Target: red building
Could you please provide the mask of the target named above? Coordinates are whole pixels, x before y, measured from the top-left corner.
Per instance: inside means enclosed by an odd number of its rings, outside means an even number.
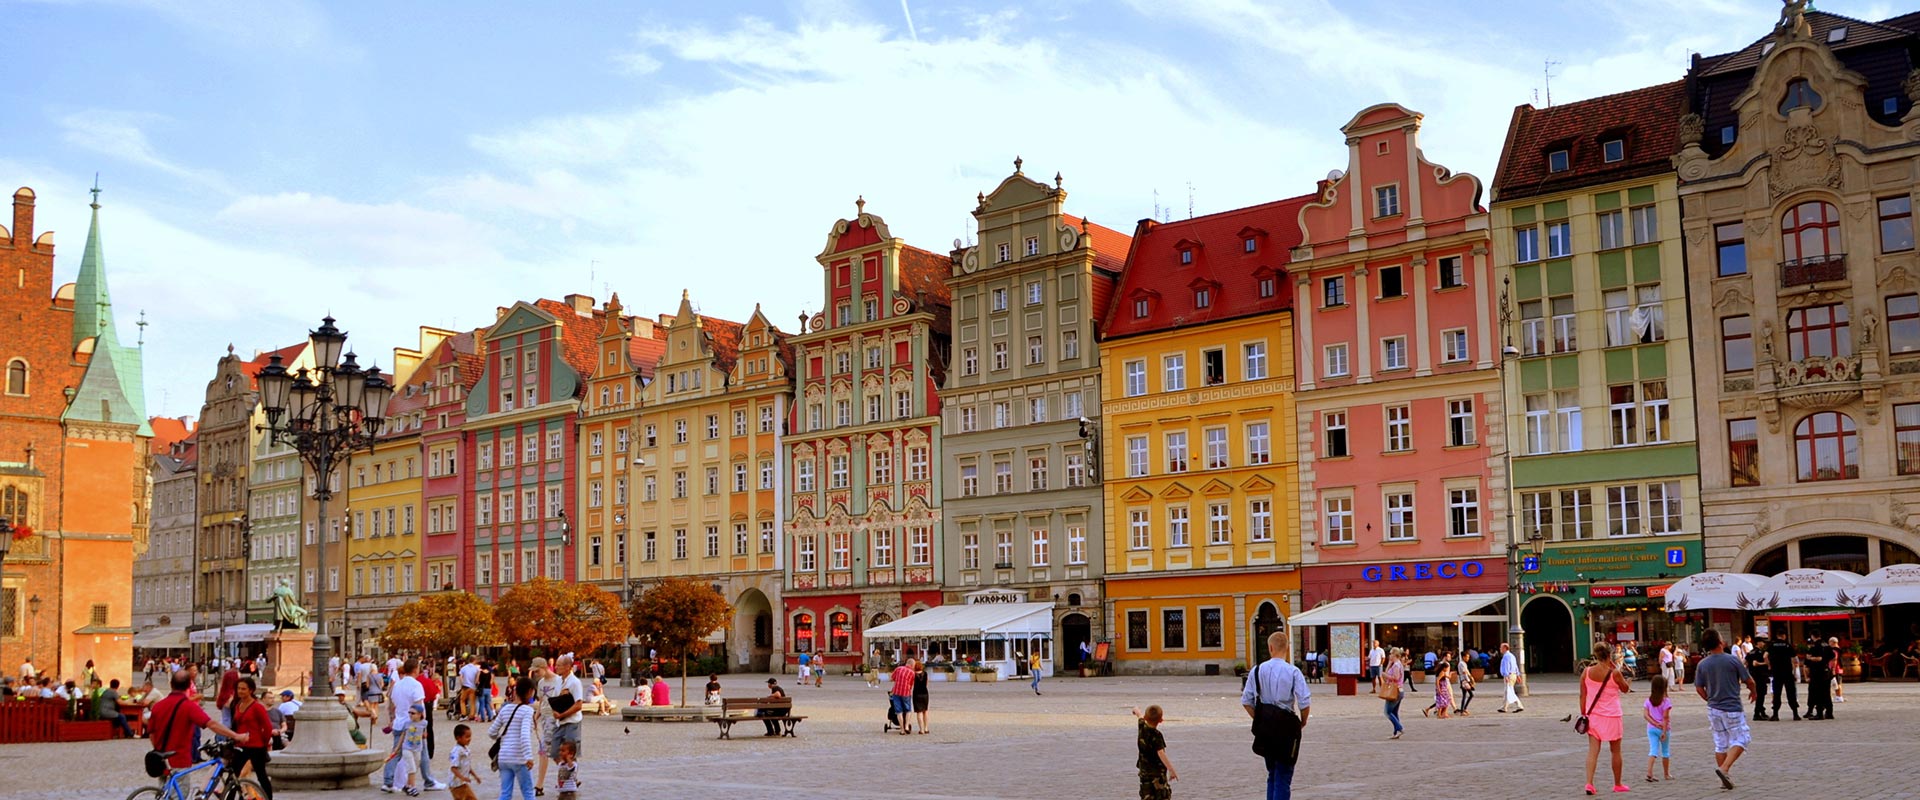
[[[825,310],[815,314],[792,340],[798,394],[785,448],[789,463],[790,514],[787,526],[785,657],[811,652],[831,663],[857,663],[866,649],[861,631],[941,603],[940,412],[938,389],[944,381],[950,353],[948,257],[915,248],[892,236],[882,218],[865,212],[863,200],[856,218],[836,222],[817,261],[821,266]]]
[[[424,584],[426,591],[463,588],[471,589],[470,504],[464,501],[465,477],[473,468],[471,449],[465,446],[463,430],[468,397],[482,376],[484,357],[479,348],[479,332],[464,332],[439,343],[418,368],[416,374],[426,376],[421,386],[425,394],[421,447],[426,464],[421,503],[426,535],[422,547]]]

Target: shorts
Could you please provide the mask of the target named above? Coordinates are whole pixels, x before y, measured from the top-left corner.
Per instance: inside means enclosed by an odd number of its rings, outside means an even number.
[[[1173,796],[1166,772],[1142,770],[1139,774],[1140,782],[1140,800],[1168,800]]]
[[[471,786],[463,784],[450,787],[450,796],[451,800],[478,800]]]
[[[1649,744],[1649,758],[1670,758],[1670,732],[1649,726],[1647,733]]]
[[[1734,747],[1746,748],[1750,742],[1750,731],[1744,711],[1726,711],[1710,708],[1708,712],[1711,732],[1714,744],[1714,752],[1719,755]]]
[[[548,737],[548,758],[558,758],[560,745],[569,742],[574,744],[576,758],[581,754],[581,723],[563,723],[554,726]]]
[[[1370,681],[1380,678],[1381,667],[1377,665],[1371,665],[1367,667],[1367,671],[1366,678]]]

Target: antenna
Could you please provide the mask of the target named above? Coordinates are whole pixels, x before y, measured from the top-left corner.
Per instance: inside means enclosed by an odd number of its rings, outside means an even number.
[[[144,309],[140,309],[139,319],[136,324],[139,328],[138,343],[140,347],[144,347],[144,332],[149,323],[146,319]]]
[[[1547,60],[1543,62],[1543,77],[1545,89],[1545,100],[1548,107],[1552,107],[1551,86],[1551,79],[1553,76],[1552,68],[1561,65],[1561,62]]]
[[[1154,204],[1151,218],[1160,219],[1163,215],[1163,211],[1159,199],[1159,194],[1156,187],[1153,191]]]
[[[597,260],[590,260],[589,288],[597,277]]]
[[[1192,181],[1187,181],[1188,199],[1188,219],[1191,220],[1194,216],[1194,198],[1195,190]]]

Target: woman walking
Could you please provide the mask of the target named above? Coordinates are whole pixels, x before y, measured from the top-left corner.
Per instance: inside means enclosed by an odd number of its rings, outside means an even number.
[[[1403,728],[1399,715],[1407,666],[1404,654],[1397,649],[1386,657],[1386,663],[1379,676],[1380,682],[1379,696],[1384,702],[1384,713],[1394,728],[1390,739],[1402,738]]]
[[[501,779],[499,800],[510,800],[517,784],[521,800],[530,800],[534,796],[533,775],[535,753],[537,749],[534,704],[535,682],[528,678],[521,678],[512,685],[510,702],[500,709],[489,730],[489,737],[500,740],[500,748],[497,761]]]
[[[272,800],[273,794],[272,784],[267,772],[273,729],[273,725],[265,706],[257,700],[257,683],[250,675],[238,678],[230,711],[235,732],[246,735],[249,744],[236,747],[234,756],[229,764],[230,768],[239,769],[244,765],[251,766],[253,779],[259,784],[265,800]]]
[[[912,709],[916,716],[919,724],[919,734],[926,734],[930,732],[928,726],[928,710],[930,702],[929,683],[929,675],[924,664],[916,661],[911,700]]]
[[[1471,716],[1468,708],[1474,696],[1475,682],[1472,675],[1468,657],[1460,657],[1455,665],[1456,674],[1459,690],[1459,701],[1457,707],[1457,713],[1461,716]]]
[[[1620,694],[1631,690],[1627,679],[1614,665],[1612,649],[1604,642],[1594,644],[1593,661],[1582,673],[1578,713],[1588,721],[1589,751],[1586,761],[1586,795],[1595,794],[1593,780],[1602,743],[1607,743],[1611,751],[1611,765],[1614,782],[1613,791],[1620,794],[1631,790],[1622,782],[1622,761],[1621,742],[1623,727]]]

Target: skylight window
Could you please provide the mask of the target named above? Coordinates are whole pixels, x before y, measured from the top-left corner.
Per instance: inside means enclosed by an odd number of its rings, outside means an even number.
[[[1845,41],[1849,29],[1845,26],[1840,26],[1830,30],[1827,36],[1827,43],[1837,43]]]
[[[1565,149],[1552,151],[1548,155],[1548,165],[1549,171],[1555,173],[1567,171],[1570,163],[1569,152]]]

